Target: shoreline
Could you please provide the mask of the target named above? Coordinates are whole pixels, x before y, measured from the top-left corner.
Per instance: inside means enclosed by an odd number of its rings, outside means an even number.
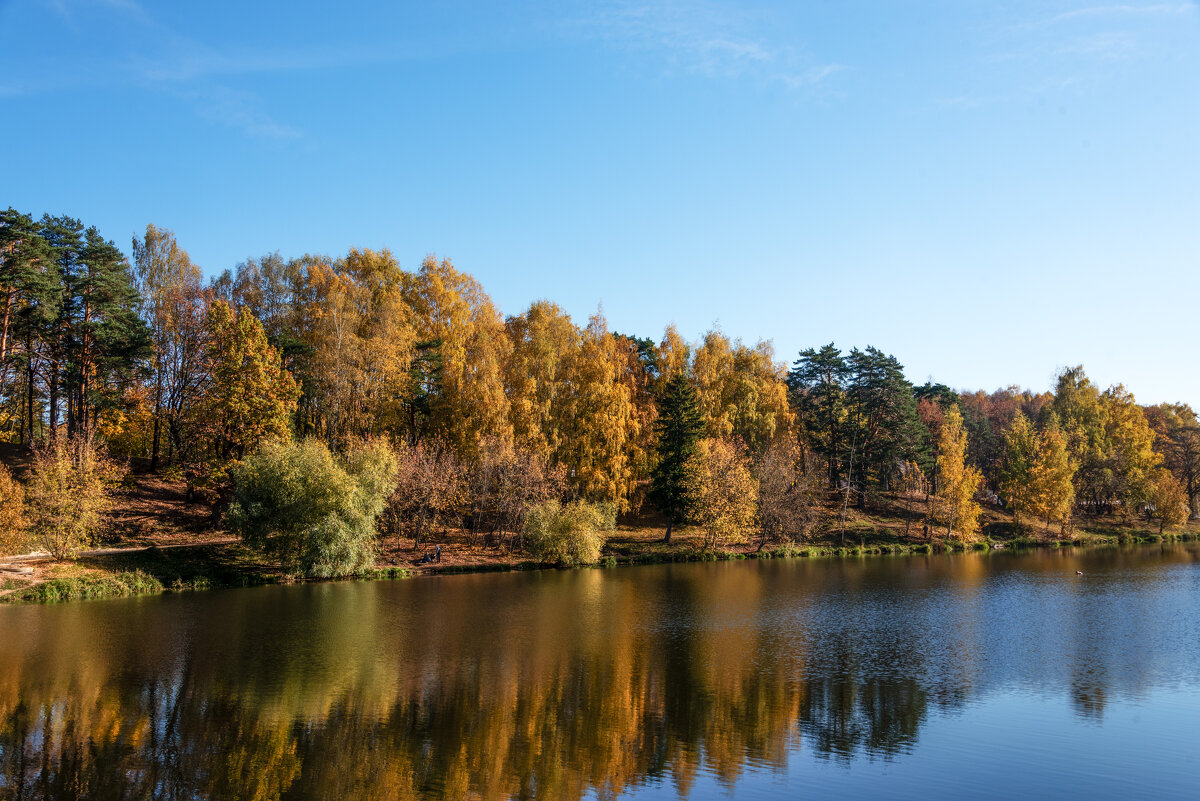
[[[458,559],[442,565],[382,563],[369,573],[333,578],[298,578],[281,574],[236,540],[227,538],[190,544],[130,548],[108,547],[84,553],[76,562],[53,563],[29,554],[0,560],[0,605],[40,604],[141,596],[224,588],[346,581],[395,580],[476,573],[611,568],[635,565],[775,559],[832,559],[919,555],[944,555],[1072,548],[1102,549],[1129,545],[1181,543],[1200,540],[1200,535],[1187,531],[1158,534],[1145,531],[1115,535],[1085,533],[1070,540],[1024,537],[967,543],[939,541],[919,542],[887,541],[844,545],[827,539],[818,542],[757,548],[750,544],[715,550],[698,549],[683,535],[669,546],[659,539],[641,540],[631,536],[612,538],[598,563],[569,567],[522,558],[476,559]],[[27,574],[4,570],[4,565],[41,566],[44,574],[26,581]],[[646,533],[638,528],[624,534]]]

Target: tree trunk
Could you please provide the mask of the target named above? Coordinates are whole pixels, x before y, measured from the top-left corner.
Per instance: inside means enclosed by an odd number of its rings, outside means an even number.
[[[2,333],[0,333],[0,363],[4,362],[7,358],[8,352],[8,345],[11,314],[15,289],[10,288],[6,294],[2,326]]]
[[[151,464],[150,468],[152,472],[157,472],[160,446],[162,385],[161,367],[157,372],[155,399],[154,426],[152,448]]]
[[[34,442],[34,404],[35,382],[35,373],[32,353],[29,354],[27,369],[27,414],[28,436],[27,444],[32,449]]]
[[[51,364],[50,376],[48,382],[48,406],[49,418],[48,422],[51,440],[57,440],[58,418],[58,380],[59,366],[57,361],[52,361]]]
[[[664,537],[662,541],[664,544],[668,544],[671,542],[671,538],[673,525],[673,519],[669,519],[668,523]]]

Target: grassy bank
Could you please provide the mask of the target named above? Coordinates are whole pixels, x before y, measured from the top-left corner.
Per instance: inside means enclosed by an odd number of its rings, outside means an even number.
[[[662,528],[639,520],[619,527],[610,538],[596,567],[625,565],[754,559],[863,557],[881,555],[929,554],[1028,548],[1107,547],[1125,544],[1200,540],[1200,523],[1160,536],[1154,530],[1118,521],[1098,521],[1093,527],[1078,527],[1069,540],[1016,532],[1008,522],[985,524],[981,540],[967,544],[935,537],[927,541],[905,535],[904,522],[889,518],[859,518],[847,527],[844,539],[839,531],[812,542],[758,546],[756,541],[705,550],[702,531],[685,528],[677,530],[670,544],[662,541]],[[72,563],[43,563],[32,578],[0,574],[0,603],[47,603],[229,587],[290,583],[295,580],[240,543],[225,541],[178,546],[137,548],[84,556]],[[422,563],[423,552],[406,541],[384,541],[378,568],[352,579],[397,579],[423,575],[542,569],[552,567],[532,561],[519,553],[474,543],[461,532],[449,532],[443,539],[443,563]]]

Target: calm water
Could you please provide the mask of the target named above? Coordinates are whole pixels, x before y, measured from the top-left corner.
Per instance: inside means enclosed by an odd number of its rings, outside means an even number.
[[[1200,545],[1097,551],[699,564],[259,588],[46,607],[0,608],[0,799],[586,798],[973,797],[1199,798],[1200,787]]]

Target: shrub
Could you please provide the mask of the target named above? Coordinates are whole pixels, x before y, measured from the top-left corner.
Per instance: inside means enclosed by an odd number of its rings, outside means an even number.
[[[234,499],[228,515],[230,527],[249,545],[278,560],[283,570],[293,575],[325,578],[360,573],[373,566],[375,555],[376,521],[396,483],[397,463],[391,449],[383,442],[371,442],[354,449],[343,459],[336,459],[324,444],[313,440],[297,443],[273,441],[233,469]]]
[[[123,476],[124,470],[109,458],[105,450],[90,437],[58,438],[35,449],[32,473],[26,492],[33,531],[39,544],[56,560],[71,558],[90,543],[100,528],[103,516],[112,506],[112,492]]]
[[[23,513],[24,491],[20,484],[15,481],[4,466],[0,464],[0,556],[17,554],[24,550],[27,544],[27,532],[26,523]]]
[[[613,528],[613,516],[603,505],[577,501],[562,505],[557,501],[551,500],[530,508],[525,520],[525,546],[534,557],[542,561],[565,565],[590,564],[597,561],[607,538],[605,532]]]

